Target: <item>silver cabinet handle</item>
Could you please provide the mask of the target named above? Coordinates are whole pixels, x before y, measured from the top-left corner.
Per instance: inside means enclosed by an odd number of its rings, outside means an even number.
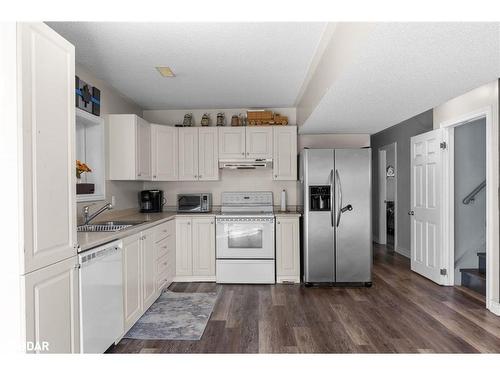
[[[202,178],[202,175],[198,175],[198,178]]]
[[[245,155],[245,153],[243,152],[240,154]]]
[[[408,213],[408,215],[413,216],[414,216],[414,211],[412,210],[411,209]]]
[[[156,175],[152,175],[154,176],[152,177],[156,179],[158,177]]]

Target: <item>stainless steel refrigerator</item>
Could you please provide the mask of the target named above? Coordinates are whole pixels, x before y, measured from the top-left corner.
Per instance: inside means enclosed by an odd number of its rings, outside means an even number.
[[[302,228],[303,232],[303,280],[306,284],[325,283],[360,283],[370,287],[372,280],[372,247],[371,210],[371,148],[362,149],[305,149],[300,153],[299,174],[302,202],[304,209]]]

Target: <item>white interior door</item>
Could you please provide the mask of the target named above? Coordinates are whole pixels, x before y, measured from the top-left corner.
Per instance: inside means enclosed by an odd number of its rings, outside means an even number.
[[[441,213],[442,201],[441,197],[442,177],[442,153],[440,147],[442,136],[441,130],[437,129],[411,138],[411,202],[409,214],[411,215],[411,269],[437,283],[442,283],[440,274],[441,254],[443,250],[441,237],[442,217]]]

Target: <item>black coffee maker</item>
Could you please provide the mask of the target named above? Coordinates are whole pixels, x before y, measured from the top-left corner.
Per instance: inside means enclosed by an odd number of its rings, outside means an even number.
[[[157,212],[162,212],[164,204],[166,203],[166,199],[163,196],[163,190],[144,190],[139,193],[139,200],[140,212],[148,213]]]

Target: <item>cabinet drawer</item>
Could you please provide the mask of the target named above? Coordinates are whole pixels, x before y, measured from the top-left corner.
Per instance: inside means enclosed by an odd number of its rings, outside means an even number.
[[[171,220],[166,222],[155,227],[154,240],[156,242],[158,242],[168,237],[173,235],[175,230],[175,224],[174,220]]]
[[[160,290],[165,287],[168,282],[170,281],[167,272],[164,272],[164,273],[158,276],[156,282],[156,286],[158,291],[162,291]]]
[[[156,274],[158,275],[162,274],[166,272],[169,266],[169,263],[168,254],[157,260],[157,270]]]
[[[167,254],[172,254],[172,253],[175,249],[175,239],[172,237],[168,237],[160,241],[155,244],[156,250],[156,259],[159,259],[163,257]]]

